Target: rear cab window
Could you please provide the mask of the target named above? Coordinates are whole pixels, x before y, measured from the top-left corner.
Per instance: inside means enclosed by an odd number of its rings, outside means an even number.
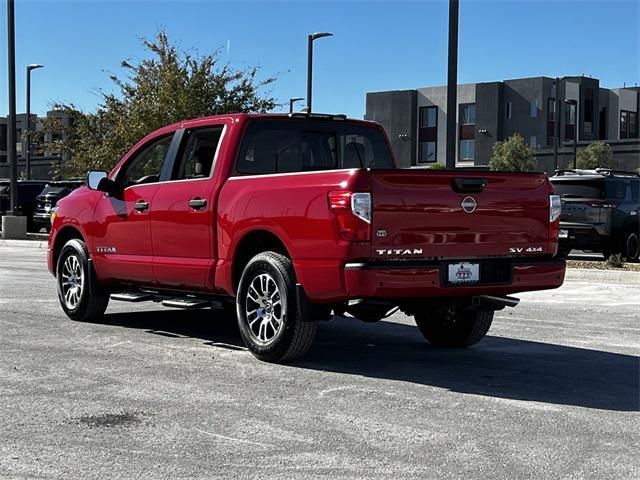
[[[590,179],[572,180],[568,181],[566,180],[552,182],[555,193],[563,198],[568,198],[604,199],[605,197],[606,187],[604,179]]]
[[[354,168],[388,169],[395,167],[388,145],[382,133],[377,128],[345,123],[318,121],[288,121],[254,120],[248,125],[236,163],[236,175],[247,175],[302,172]]]

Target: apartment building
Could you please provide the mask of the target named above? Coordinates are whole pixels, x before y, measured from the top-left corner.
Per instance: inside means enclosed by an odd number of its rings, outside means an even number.
[[[69,159],[56,152],[45,151],[41,148],[37,148],[32,141],[31,162],[31,173],[33,179],[49,179],[52,168]],[[23,135],[27,128],[27,117],[26,113],[16,115],[18,170],[18,176],[21,178],[26,176],[26,141]],[[8,162],[7,150],[8,144],[8,117],[0,117],[0,178],[8,178],[10,175],[10,166]],[[31,132],[42,129],[42,122],[47,118],[54,118],[58,120],[62,126],[69,127],[70,118],[66,112],[58,110],[48,111],[45,118],[38,118],[35,114],[31,114]]]
[[[459,166],[480,166],[488,164],[494,143],[517,133],[521,134],[534,150],[540,171],[553,171],[556,166],[553,151],[557,121],[559,130],[559,168],[569,166],[573,156],[572,145],[575,138],[580,148],[594,141],[603,140],[611,144],[616,157],[625,168],[640,168],[640,146],[638,124],[640,91],[638,87],[609,89],[601,87],[598,79],[582,76],[561,78],[557,87],[555,78],[537,77],[459,85],[457,92],[457,142],[456,161]],[[445,86],[367,93],[365,118],[381,123],[385,127],[399,162],[404,166],[427,166],[433,163],[445,163],[446,152],[447,90]]]

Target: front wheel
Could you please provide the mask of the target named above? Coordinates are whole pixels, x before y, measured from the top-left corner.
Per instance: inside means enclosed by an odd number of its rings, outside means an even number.
[[[109,294],[98,284],[95,274],[89,264],[89,254],[85,243],[78,239],[71,239],[63,246],[57,262],[56,275],[59,301],[66,315],[73,320],[80,321],[93,321],[101,318],[107,307],[109,300]]]
[[[477,343],[486,335],[492,323],[494,312],[481,310],[467,310],[461,309],[453,305],[430,308],[426,308],[414,315],[417,326],[423,335],[433,346],[447,348],[461,348],[468,347]]]
[[[306,353],[312,344],[317,328],[317,323],[313,320],[300,318],[296,303],[295,287],[296,283],[295,274],[291,260],[282,254],[271,252],[263,252],[252,258],[245,268],[239,284],[236,303],[238,322],[241,335],[246,345],[254,356],[264,361],[273,362],[281,362],[294,359]]]

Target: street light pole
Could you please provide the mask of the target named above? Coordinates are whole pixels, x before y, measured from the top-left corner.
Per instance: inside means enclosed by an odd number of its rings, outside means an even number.
[[[31,71],[43,67],[43,65],[35,64],[29,64],[26,69],[27,76],[26,81],[26,112],[27,116],[26,133],[26,174],[27,180],[31,179],[31,142],[31,121],[30,117],[31,111],[30,112],[31,79]]]
[[[307,71],[307,113],[311,113],[312,109],[312,78],[313,70],[312,66],[313,60],[313,41],[320,38],[326,37],[333,36],[333,34],[328,32],[317,32],[312,34],[308,35],[308,48]]]
[[[457,105],[457,86],[458,40],[458,30],[459,0],[450,0],[449,5],[449,30],[448,53],[448,69],[447,92],[447,125],[446,148],[446,168],[455,168],[456,147]]]
[[[304,100],[304,98],[302,97],[293,97],[289,99],[289,113],[293,113],[294,103],[298,101]]]
[[[8,85],[9,89],[8,102],[9,111],[8,122],[8,139],[7,154],[10,167],[10,205],[11,215],[17,215],[17,169],[16,130],[16,102],[15,79],[15,19],[14,0],[7,0],[8,64]]]

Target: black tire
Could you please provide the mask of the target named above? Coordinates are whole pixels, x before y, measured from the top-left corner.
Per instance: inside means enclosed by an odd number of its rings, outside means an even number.
[[[628,262],[636,263],[639,261],[640,251],[640,237],[637,226],[627,231],[624,237],[624,241],[622,255],[626,260]]]
[[[63,247],[59,255],[56,270],[56,280],[59,300],[63,310],[70,319],[77,321],[94,321],[100,319],[108,306],[109,294],[99,284],[93,270],[89,264],[89,254],[85,243],[78,239],[70,239]],[[65,298],[69,291],[68,284],[64,282],[69,279],[65,265],[78,262],[77,270],[78,274],[73,276],[76,286],[78,282],[76,278],[80,278],[80,290],[77,295],[73,295],[74,302],[70,302]]]
[[[476,344],[487,334],[492,323],[494,312],[481,310],[462,310],[438,308],[425,310],[414,315],[417,326],[427,341],[436,347],[449,348],[464,348]]]
[[[239,284],[236,305],[239,330],[247,347],[257,359],[269,362],[282,362],[298,358],[308,351],[316,334],[317,322],[299,318],[296,302],[296,278],[291,260],[282,254],[271,252],[264,252],[253,257],[245,267]],[[261,290],[256,288],[264,278],[272,286]],[[277,294],[269,295],[269,291],[275,291],[277,286]],[[254,297],[259,299],[261,303],[252,301]],[[270,329],[273,338],[267,338]],[[269,303],[263,307],[257,307],[265,302]]]
[[[572,250],[573,250],[572,247],[566,246],[562,246],[562,245],[558,247],[558,250],[556,256],[557,258],[566,259],[567,259]]]

